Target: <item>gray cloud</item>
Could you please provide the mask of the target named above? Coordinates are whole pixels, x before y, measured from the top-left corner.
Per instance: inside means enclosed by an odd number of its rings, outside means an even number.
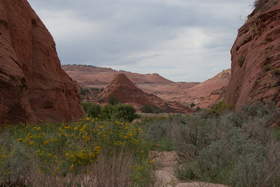
[[[205,1],[189,0],[81,0],[77,1],[71,0],[29,0],[31,4],[45,23],[53,35],[56,41],[59,54],[63,64],[87,64],[110,67],[143,73],[149,73],[156,72],[161,74],[172,80],[181,81],[202,81],[230,66],[230,61],[229,50],[236,36],[237,30],[245,20],[252,6],[252,0],[236,0],[232,1],[224,0],[209,0]]]

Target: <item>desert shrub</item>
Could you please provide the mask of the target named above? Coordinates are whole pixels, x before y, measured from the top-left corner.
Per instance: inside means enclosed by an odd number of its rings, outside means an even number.
[[[101,115],[102,119],[109,120],[117,120],[126,121],[130,122],[137,118],[136,112],[134,108],[132,106],[124,104],[119,104],[117,105],[107,105],[102,108],[102,113]]]
[[[194,108],[196,105],[197,104],[191,103],[190,106],[192,108]]]
[[[82,105],[88,117],[101,119],[104,120],[117,120],[130,122],[137,118],[138,117],[134,108],[130,105],[123,104],[111,105],[101,106],[97,104],[91,103],[82,103]]]
[[[159,108],[155,106],[151,105],[144,105],[140,110],[142,111],[140,112],[147,113],[162,113],[163,112],[162,109]]]
[[[118,105],[113,106],[115,107],[114,109],[115,111],[114,118],[122,121],[127,121],[131,122],[132,121],[136,118],[137,118],[136,111],[131,105],[120,104]]]
[[[99,118],[101,114],[101,106],[97,104],[86,102],[84,103],[82,103],[82,105],[84,109],[84,110],[89,117],[95,118]]]
[[[137,125],[141,127],[142,127],[145,132],[143,138],[149,142],[150,142],[153,150],[165,151],[169,151],[174,150],[173,144],[172,141],[173,136],[172,135],[172,118],[168,117],[163,117],[157,118],[159,117],[155,117],[153,118],[147,119],[141,122],[142,123]]]
[[[279,133],[278,129],[267,128],[267,123],[273,119],[279,117],[278,109],[271,105],[267,105],[262,103],[258,103],[245,107],[241,112],[233,112],[223,103],[209,110],[214,112],[204,111],[190,115],[171,115],[166,117],[150,119],[138,124],[144,131],[144,137],[148,142],[152,143],[152,150],[176,150],[179,157],[179,161],[177,173],[178,177],[182,180],[204,181],[209,182],[227,184],[233,186],[280,186],[279,173],[280,166],[274,163],[279,162],[280,156],[280,150]]]
[[[112,96],[113,97],[110,97],[108,102],[110,105],[114,105],[121,104],[121,103],[117,98]]]
[[[212,106],[207,112],[208,115],[211,116],[218,116],[229,111],[233,109],[233,107],[232,106],[228,104],[223,101],[221,101],[217,103]]]
[[[257,104],[246,107],[242,112],[236,113],[229,112],[215,117],[202,118],[198,116],[193,116],[185,119],[183,124],[177,124],[177,138],[175,144],[176,149],[179,153],[181,160],[181,165],[178,169],[178,176],[184,180],[197,180],[218,183],[228,184],[234,186],[279,186],[279,172],[280,166],[276,166],[272,163],[280,159],[280,143],[273,134],[272,129],[266,128],[266,124],[274,115],[276,109],[268,105],[261,104]]]

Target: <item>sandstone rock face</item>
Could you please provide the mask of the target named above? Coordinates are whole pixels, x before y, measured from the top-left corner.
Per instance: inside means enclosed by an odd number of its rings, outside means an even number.
[[[79,118],[83,113],[80,107],[78,93],[75,85],[71,78],[62,70],[56,51],[54,40],[42,22],[30,6],[26,0],[0,0],[0,92],[0,124],[7,123],[29,122],[50,121],[64,121],[73,120]]]
[[[226,102],[234,106],[238,111],[244,105],[252,103],[256,101],[273,102],[280,106],[280,1],[276,0],[269,0],[267,1],[258,1],[261,2],[249,17],[246,23],[239,30],[238,36],[231,51],[232,57],[232,75],[226,94]]]
[[[112,82],[100,93],[99,97],[101,102],[107,102],[111,99],[109,98],[114,98],[123,103],[125,103],[133,105],[136,109],[140,109],[142,106],[147,105],[155,106],[161,109],[166,112],[179,112],[183,113],[188,112],[192,112],[186,107],[184,107],[178,104],[176,106],[173,102],[173,105],[170,105],[166,102],[160,98],[152,94],[150,94],[146,93],[137,87],[135,85],[125,74],[118,74]]]

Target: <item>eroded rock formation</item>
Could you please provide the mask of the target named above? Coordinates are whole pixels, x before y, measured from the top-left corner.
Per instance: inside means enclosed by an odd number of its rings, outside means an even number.
[[[75,85],[71,78],[62,70],[56,51],[54,40],[42,22],[30,6],[27,0],[0,0],[0,92],[0,124],[9,123],[28,122],[51,121],[67,121],[77,119],[82,115],[82,111],[80,107],[78,93]]]
[[[226,102],[234,106],[238,110],[243,106],[258,101],[269,102],[273,102],[280,106],[280,1],[276,0],[267,0],[265,1],[257,1],[256,8],[251,15],[248,16],[248,19],[244,26],[240,28],[237,38],[231,51],[232,57],[232,75],[226,95]]]
[[[131,80],[129,80],[125,74],[118,74],[115,78],[102,92],[99,96],[101,102],[108,102],[112,98],[116,99],[121,102],[133,105],[136,109],[140,109],[142,107],[146,105],[150,106],[154,106],[161,109],[162,111],[167,112],[172,112],[187,113],[192,111],[188,108],[183,106],[177,103],[168,103],[163,100],[155,95],[146,93],[137,87],[135,85]]]

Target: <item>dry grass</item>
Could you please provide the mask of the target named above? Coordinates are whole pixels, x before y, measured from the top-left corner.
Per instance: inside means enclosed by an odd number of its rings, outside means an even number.
[[[88,187],[130,187],[135,185],[131,181],[131,175],[133,172],[133,167],[134,163],[133,154],[127,151],[123,150],[121,151],[116,151],[109,156],[107,155],[101,155],[95,164],[87,167],[87,171],[85,173],[78,175],[68,175],[64,177],[58,176],[47,175],[42,173],[39,169],[34,169],[37,167],[32,167],[34,168],[28,177],[22,182],[20,186],[24,186],[24,183],[26,186],[41,187],[75,187],[79,186]],[[13,186],[8,184],[6,185],[1,185],[4,187],[8,187]]]

